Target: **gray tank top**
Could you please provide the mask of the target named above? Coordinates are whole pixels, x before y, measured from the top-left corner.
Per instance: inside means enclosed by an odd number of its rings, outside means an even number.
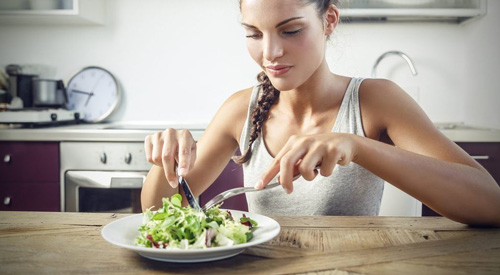
[[[307,181],[301,178],[294,181],[294,191],[288,195],[281,187],[258,192],[246,193],[249,211],[269,216],[304,215],[337,215],[360,216],[371,216],[378,215],[384,186],[384,181],[369,171],[354,163],[344,166],[337,165],[330,177],[324,177],[319,174],[313,181]],[[361,121],[359,101],[359,87],[363,78],[352,78],[346,91],[333,128],[331,132],[348,133],[365,136]],[[244,185],[253,187],[262,174],[269,166],[273,159],[265,146],[263,138],[260,134],[253,145],[252,156],[248,162],[243,165]],[[261,90],[259,85],[253,88],[246,121],[241,136],[240,149],[243,153],[248,146],[251,127],[251,112],[255,107]]]

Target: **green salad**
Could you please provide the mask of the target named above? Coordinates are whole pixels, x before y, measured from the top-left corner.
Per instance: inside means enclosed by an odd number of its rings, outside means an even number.
[[[206,213],[197,211],[189,207],[182,207],[181,203],[182,199],[181,195],[176,194],[170,198],[162,198],[163,207],[156,211],[146,210],[143,214],[143,219],[142,224],[139,229],[140,234],[136,240],[136,245],[145,247],[149,247],[163,249],[199,249],[211,247],[230,246],[245,243],[252,239],[254,228],[258,226],[256,221],[244,215],[237,222],[232,216],[230,212],[226,210],[220,210],[218,206],[209,209]]]

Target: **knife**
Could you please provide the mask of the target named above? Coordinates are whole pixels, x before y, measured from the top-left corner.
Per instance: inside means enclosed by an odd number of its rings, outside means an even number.
[[[179,182],[184,192],[190,206],[192,208],[199,212],[203,212],[202,209],[198,203],[191,190],[187,182],[183,177],[179,177]]]

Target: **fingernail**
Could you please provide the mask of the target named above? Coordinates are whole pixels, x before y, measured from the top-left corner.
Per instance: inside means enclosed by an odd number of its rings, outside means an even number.
[[[263,185],[263,181],[261,180],[259,180],[255,186],[255,189],[262,189]]]
[[[178,172],[179,176],[183,176],[182,177],[186,176],[187,170],[186,168],[179,168]]]
[[[292,193],[292,190],[285,187],[284,188],[285,192],[288,194]]]

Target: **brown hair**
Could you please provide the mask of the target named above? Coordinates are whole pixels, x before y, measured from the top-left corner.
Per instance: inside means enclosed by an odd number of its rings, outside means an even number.
[[[276,103],[279,97],[280,92],[274,87],[268,77],[264,72],[260,72],[257,77],[260,84],[259,85],[262,91],[258,100],[256,108],[252,112],[251,117],[252,127],[250,133],[250,137],[248,146],[242,154],[241,156],[234,156],[233,159],[236,163],[241,164],[245,163],[251,158],[252,152],[252,145],[262,131],[263,124],[268,119],[270,108],[271,110],[272,105]],[[331,4],[337,4],[338,0],[301,0],[307,4],[315,4],[316,9],[320,18],[325,14]],[[240,8],[241,6],[241,0],[240,1]]]
[[[247,162],[250,158],[252,154],[252,146],[254,142],[262,131],[263,124],[267,119],[272,105],[276,102],[279,97],[280,92],[274,87],[268,77],[264,72],[260,72],[257,77],[257,79],[260,83],[260,87],[262,90],[261,94],[258,100],[256,108],[253,110],[251,115],[252,125],[249,142],[248,146],[241,156],[234,156],[233,159],[236,163],[241,164]]]

